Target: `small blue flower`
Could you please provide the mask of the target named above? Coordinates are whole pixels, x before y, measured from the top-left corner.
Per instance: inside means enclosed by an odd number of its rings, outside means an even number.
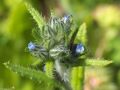
[[[34,43],[30,42],[28,45],[29,52],[30,51],[31,51],[35,49],[36,47]]]
[[[83,45],[82,44],[78,44],[76,47],[76,53],[80,54],[84,53],[85,49]]]
[[[63,22],[66,23],[68,21],[69,17],[70,16],[64,16],[63,18]]]

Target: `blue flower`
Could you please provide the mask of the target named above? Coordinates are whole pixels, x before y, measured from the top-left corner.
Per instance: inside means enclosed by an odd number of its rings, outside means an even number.
[[[84,46],[82,44],[78,44],[76,47],[76,53],[81,54],[83,54],[85,50]]]
[[[30,51],[31,51],[35,49],[36,47],[34,43],[30,42],[28,45],[29,52]]]
[[[64,16],[63,19],[64,24],[65,23],[69,20],[69,16]]]

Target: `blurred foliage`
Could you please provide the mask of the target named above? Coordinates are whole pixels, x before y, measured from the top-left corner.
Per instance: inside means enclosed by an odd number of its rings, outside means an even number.
[[[92,74],[91,75],[91,71],[96,74],[94,75],[93,75],[95,79],[101,77],[100,79],[102,83],[103,84],[98,84],[98,86],[96,85],[94,89],[93,88],[91,89],[92,85],[90,83],[89,85],[85,90],[120,90],[119,88],[120,84],[120,35],[120,0],[68,0],[61,0],[63,4],[63,6],[67,13],[72,13],[77,22],[79,26],[82,22],[86,22],[87,24],[88,34],[87,32],[88,40],[88,56],[93,57],[98,57],[96,58],[104,57],[105,59],[109,59],[113,60],[114,64],[108,68],[104,70],[99,68],[102,72],[102,75],[96,70],[94,68],[87,69],[88,75],[86,76],[87,78],[88,76],[87,86],[91,77],[89,78]],[[29,66],[37,59],[33,57],[26,52],[25,53],[25,48],[30,40],[34,40],[31,34],[31,28],[37,26],[36,24],[26,9],[23,3],[23,0],[0,0],[0,89],[3,88],[10,89],[14,86],[15,90],[40,90],[39,86],[36,81],[33,82],[25,78],[15,74],[6,69],[3,65],[3,63],[9,61],[13,63],[17,63],[22,65],[25,66]],[[35,7],[37,9],[41,12],[40,1],[41,0],[29,0]],[[49,6],[53,7],[54,0],[49,0],[51,1]]]

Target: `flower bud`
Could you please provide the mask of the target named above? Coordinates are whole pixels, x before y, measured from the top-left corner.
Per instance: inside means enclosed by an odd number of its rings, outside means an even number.
[[[28,47],[29,51],[33,51],[36,47],[34,43],[30,42],[28,45]]]
[[[83,54],[85,50],[84,46],[82,44],[78,44],[76,47],[76,53],[79,54]]]

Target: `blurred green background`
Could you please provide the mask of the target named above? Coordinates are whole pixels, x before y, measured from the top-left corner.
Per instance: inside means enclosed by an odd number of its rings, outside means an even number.
[[[61,0],[61,4],[65,11],[72,14],[77,23],[75,24],[79,25],[84,22],[86,22],[87,26],[88,34],[87,32],[88,40],[88,55],[89,57],[102,58],[110,60],[113,60],[113,64],[103,69],[104,68],[86,67],[85,78],[85,90],[120,90],[120,0]],[[12,63],[19,64],[23,66],[28,67],[37,59],[33,57],[27,52],[25,52],[25,49],[30,41],[33,41],[34,39],[32,36],[32,28],[37,27],[37,26],[32,17],[28,12],[23,3],[24,0],[0,0],[0,90],[6,89],[15,90],[46,90],[41,88],[39,84],[35,81],[32,81],[24,77],[22,77],[17,74],[10,71],[4,67],[3,63],[9,61]],[[49,13],[45,8],[46,5],[50,7],[54,10],[56,10],[56,0],[29,0],[32,5],[38,10],[43,13],[43,15],[49,16]],[[44,6],[43,2],[47,3]]]

